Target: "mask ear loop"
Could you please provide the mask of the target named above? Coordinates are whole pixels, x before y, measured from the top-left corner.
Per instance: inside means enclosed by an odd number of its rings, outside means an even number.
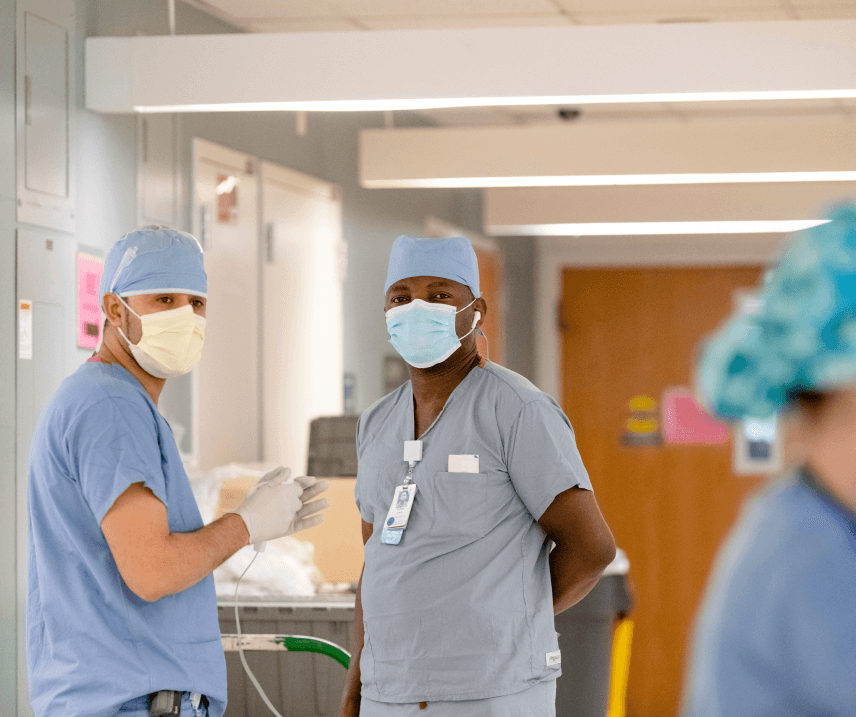
[[[465,338],[474,332],[479,320],[481,319],[481,315],[479,311],[476,310],[473,323],[471,328],[464,336],[458,337],[459,341],[464,338]],[[471,304],[455,313],[459,313],[467,308],[475,302],[475,298]]]
[[[474,304],[478,297],[476,297],[469,304],[462,308],[456,311],[455,314],[461,313],[463,311],[467,309]],[[479,312],[479,316],[480,318],[480,314]]]
[[[117,294],[116,296],[125,307],[142,321],[142,317],[134,311],[126,301],[122,297]],[[132,344],[129,339],[124,333],[120,327],[116,327],[116,329],[119,333],[125,340],[130,347]]]

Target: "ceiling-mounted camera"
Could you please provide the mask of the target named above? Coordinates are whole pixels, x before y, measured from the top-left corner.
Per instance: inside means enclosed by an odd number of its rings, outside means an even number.
[[[576,108],[560,107],[557,111],[558,117],[565,121],[572,121],[580,117],[581,111]]]

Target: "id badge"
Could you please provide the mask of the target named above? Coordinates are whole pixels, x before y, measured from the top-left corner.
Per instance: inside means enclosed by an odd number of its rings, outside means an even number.
[[[381,543],[391,545],[398,545],[402,539],[403,529],[391,529],[384,526],[381,536]]]
[[[396,488],[392,503],[385,521],[380,541],[385,544],[396,545],[400,543],[404,529],[406,528],[413,505],[417,488],[415,484],[410,483]]]
[[[402,529],[406,528],[412,508],[417,488],[415,484],[412,483],[396,487],[392,503],[389,510],[384,526],[393,529]]]

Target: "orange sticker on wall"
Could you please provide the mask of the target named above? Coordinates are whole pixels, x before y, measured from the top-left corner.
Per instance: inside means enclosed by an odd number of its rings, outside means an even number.
[[[237,220],[237,186],[240,180],[237,176],[220,174],[218,177],[218,183],[215,190],[217,209],[217,220],[221,223],[231,223]]]

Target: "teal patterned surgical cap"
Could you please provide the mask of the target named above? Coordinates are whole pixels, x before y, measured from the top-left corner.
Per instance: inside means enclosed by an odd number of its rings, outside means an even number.
[[[725,419],[764,418],[779,412],[798,391],[826,391],[856,381],[856,204],[838,207],[826,216],[830,221],[799,233],[781,256],[777,265],[768,272],[758,294],[758,309],[750,313],[738,311],[708,339],[701,352],[696,377],[700,400],[714,413]]]

